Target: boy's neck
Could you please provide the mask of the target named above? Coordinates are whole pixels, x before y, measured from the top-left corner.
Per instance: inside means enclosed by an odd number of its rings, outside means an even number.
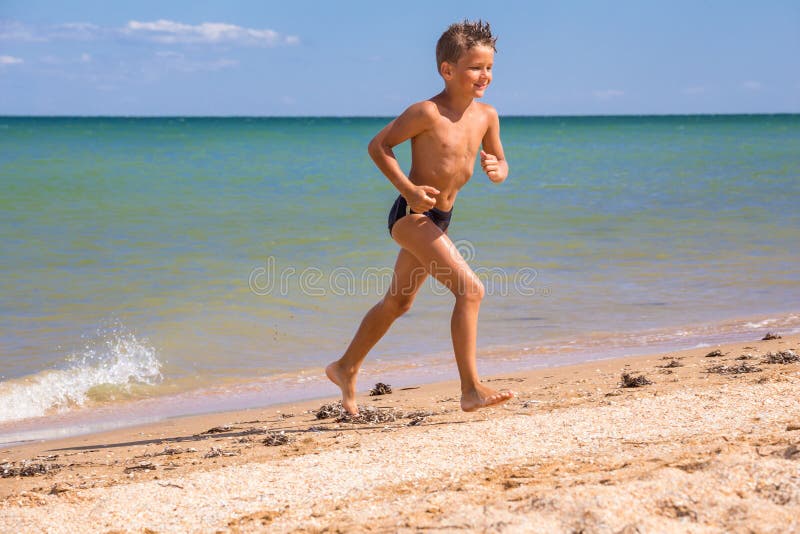
[[[460,114],[464,112],[472,103],[475,98],[470,95],[457,94],[446,86],[445,86],[444,90],[440,93],[441,99],[448,108]]]

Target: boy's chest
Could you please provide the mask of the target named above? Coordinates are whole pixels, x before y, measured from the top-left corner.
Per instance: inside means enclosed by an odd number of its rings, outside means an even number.
[[[442,150],[449,151],[460,151],[465,150],[470,151],[477,150],[486,131],[485,125],[480,120],[452,122],[448,120],[444,120],[438,122],[431,132],[436,142]]]

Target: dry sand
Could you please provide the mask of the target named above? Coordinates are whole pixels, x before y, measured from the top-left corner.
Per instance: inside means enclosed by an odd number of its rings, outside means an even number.
[[[317,419],[318,402],[170,420],[140,427],[0,450],[4,478],[0,479],[0,531],[5,532],[322,532],[490,531],[494,532],[800,532],[800,362],[765,363],[766,353],[800,349],[800,336],[767,340],[503,375],[486,380],[492,386],[513,388],[520,396],[505,406],[470,414],[459,412],[456,382],[423,386],[359,400],[382,422],[336,422],[335,418]],[[622,373],[647,377],[653,384],[627,388],[620,386]],[[706,356],[716,348],[722,355]]]

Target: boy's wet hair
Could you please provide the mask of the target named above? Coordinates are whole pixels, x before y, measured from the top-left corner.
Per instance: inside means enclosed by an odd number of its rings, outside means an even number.
[[[489,23],[481,20],[473,21],[464,20],[463,22],[451,24],[438,40],[436,48],[437,71],[443,62],[456,63],[464,52],[479,45],[490,47],[496,52],[495,45],[497,38],[492,35]]]

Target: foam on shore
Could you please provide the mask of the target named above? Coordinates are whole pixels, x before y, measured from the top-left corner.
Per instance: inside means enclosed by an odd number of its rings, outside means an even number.
[[[44,416],[50,414],[61,413],[77,407],[85,406],[91,398],[108,399],[127,396],[136,385],[150,385],[158,382],[162,379],[160,362],[153,347],[130,332],[114,331],[103,335],[102,339],[87,346],[81,352],[68,357],[63,368],[46,370],[18,379],[0,382],[0,423]]]

